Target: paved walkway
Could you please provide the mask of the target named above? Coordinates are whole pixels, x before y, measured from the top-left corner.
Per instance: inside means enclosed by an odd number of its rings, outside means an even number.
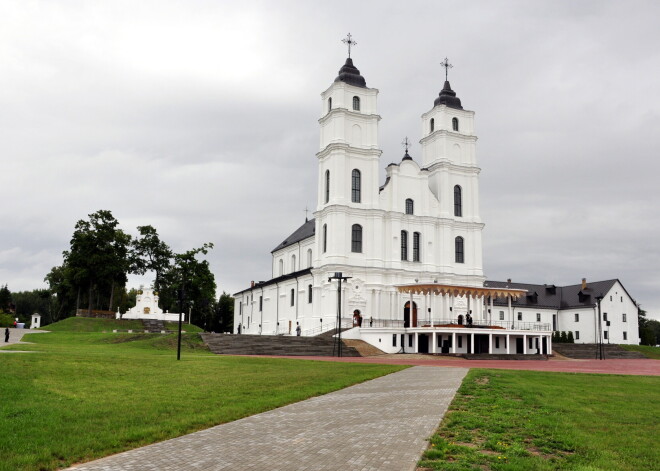
[[[660,376],[660,360],[650,359],[622,359],[600,360],[565,359],[535,360],[471,360],[455,357],[433,357],[428,355],[410,354],[401,354],[359,358],[347,357],[340,358],[334,357],[268,356],[274,358],[301,359],[305,360],[351,362],[378,364],[469,368],[482,368],[560,372],[636,375]]]
[[[10,333],[9,342],[4,342],[5,328],[2,328],[0,331],[1,338],[0,339],[0,347],[8,346],[14,344],[31,344],[31,342],[22,342],[22,337],[27,334],[38,333],[47,333],[48,331],[33,329],[21,329],[11,328],[9,329]],[[0,348],[0,353],[25,353],[25,352],[10,350],[4,350]]]
[[[427,440],[438,425],[468,370],[463,368],[436,368],[414,367],[338,391],[184,436],[69,468],[78,471],[184,471],[188,470],[329,471],[413,471],[427,444]]]

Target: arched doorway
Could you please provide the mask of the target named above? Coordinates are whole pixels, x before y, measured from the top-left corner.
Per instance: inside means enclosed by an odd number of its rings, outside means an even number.
[[[353,326],[356,327],[361,327],[362,321],[362,317],[359,310],[354,310],[353,315]]]
[[[412,314],[410,307],[410,301],[407,301],[404,307],[404,328],[413,327],[417,327],[417,306],[415,302],[412,302]]]

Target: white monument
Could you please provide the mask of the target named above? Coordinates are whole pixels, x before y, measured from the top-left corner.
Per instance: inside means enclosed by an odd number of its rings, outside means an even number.
[[[150,319],[166,321],[179,321],[179,313],[165,313],[158,307],[159,298],[158,293],[153,291],[152,289],[144,289],[140,288],[136,297],[136,306],[135,306],[122,315],[119,311],[115,314],[117,319]],[[182,316],[182,321],[185,320],[185,312]]]
[[[34,313],[32,316],[31,324],[30,329],[39,329],[40,327],[41,319],[41,315],[37,313]]]

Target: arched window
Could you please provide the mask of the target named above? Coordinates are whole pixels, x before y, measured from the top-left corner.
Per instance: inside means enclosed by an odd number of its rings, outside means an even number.
[[[452,119],[452,127],[453,131],[459,131],[459,122],[457,118],[455,117],[453,118]]]
[[[356,96],[354,96],[353,99],[353,110],[358,111],[360,111],[360,98]]]
[[[413,261],[415,262],[419,262],[420,260],[420,248],[421,234],[418,232],[414,232],[413,239]]]
[[[361,253],[362,251],[362,227],[358,224],[354,224],[352,227],[352,252]]]
[[[312,286],[310,283],[308,286],[308,303],[312,304]]]
[[[407,231],[403,230],[401,232],[401,260],[403,261],[407,261],[408,259],[408,235]]]
[[[312,267],[312,250],[311,248],[307,250],[307,267],[310,268]]]
[[[433,117],[430,121],[430,132],[433,132],[434,130],[434,119]]]
[[[323,246],[323,253],[326,253],[327,249],[327,224],[324,224],[323,227],[323,238],[322,242]]]
[[[361,203],[361,172],[355,168],[352,172],[352,190],[351,201],[355,203]]]
[[[458,217],[462,217],[462,190],[460,186],[457,184],[454,188],[454,215]]]
[[[328,100],[328,111],[329,113],[332,109],[332,97],[329,97]]]
[[[330,174],[329,170],[326,170],[325,175],[325,203],[329,203],[330,183]]]
[[[290,305],[293,306],[295,305],[295,289],[291,289],[290,292]]]
[[[405,200],[405,214],[410,214],[410,215],[414,214],[414,201],[411,199],[409,198]]]
[[[296,271],[296,256],[294,253],[291,258],[291,271],[294,272]]]
[[[279,274],[280,276],[283,275],[284,268],[283,261],[281,258],[279,261]]]
[[[464,239],[459,236],[455,238],[455,262],[458,263],[464,263]]]

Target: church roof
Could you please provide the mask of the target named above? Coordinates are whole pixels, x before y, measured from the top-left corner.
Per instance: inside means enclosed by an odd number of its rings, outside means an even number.
[[[593,307],[596,303],[596,296],[604,295],[620,280],[615,279],[588,283],[584,290],[581,284],[562,286],[533,284],[496,281],[489,280],[484,283],[484,287],[506,287],[527,290],[527,295],[512,301],[512,307],[518,307],[563,309]],[[495,298],[492,303],[497,306],[507,306],[509,301],[505,298]]]
[[[360,71],[354,66],[351,58],[349,57],[339,71],[339,75],[335,78],[334,82],[343,82],[357,87],[366,88],[366,82],[363,76],[361,76]]]
[[[251,287],[238,292],[232,295],[235,296],[256,289],[261,289],[267,286],[285,281],[291,279],[297,278],[302,276],[311,274],[311,268],[307,268],[302,270],[301,270],[280,276],[267,281],[261,281],[255,284]]]
[[[459,109],[463,109],[461,104],[461,100],[457,97],[455,92],[451,88],[450,84],[448,80],[445,80],[444,86],[439,95],[434,102],[434,106],[445,105],[450,108]]]
[[[288,237],[281,243],[271,251],[271,253],[275,252],[312,236],[315,234],[315,219],[310,219],[312,220],[308,220]]]

